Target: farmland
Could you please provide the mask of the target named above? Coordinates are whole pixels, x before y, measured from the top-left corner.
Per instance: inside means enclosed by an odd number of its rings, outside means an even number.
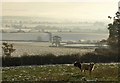
[[[4,67],[2,70],[2,80],[5,81],[23,81],[21,82],[28,81],[33,81],[31,82],[38,81],[65,81],[69,82],[73,81],[80,82],[83,77],[86,78],[87,81],[101,81],[105,82],[104,81],[108,83],[117,83],[114,81],[118,81],[119,69],[119,68],[118,64],[114,63],[105,64],[101,63],[98,64],[96,63],[93,71],[91,77],[88,72],[83,72],[81,73],[79,69],[79,68],[74,67],[73,64],[70,64],[49,65],[30,66],[26,66],[10,67]]]
[[[16,56],[20,57],[20,56],[28,54],[26,55],[42,55],[43,53],[43,55],[51,53],[57,56],[61,55],[72,54],[77,54],[75,53],[83,54],[87,52],[90,52],[94,50],[95,49],[88,49],[74,48],[70,48],[56,47],[48,47],[52,44],[48,42],[11,42],[9,43],[13,43],[14,47],[16,50],[12,55],[12,56],[16,57]]]
[[[74,67],[73,64],[66,64],[69,63],[73,63],[75,59],[76,60],[77,60],[79,56],[83,55],[83,58],[79,58],[81,59],[89,61],[88,59],[92,56],[86,56],[83,54],[94,51],[94,49],[90,49],[72,48],[54,47],[48,47],[52,44],[51,43],[45,42],[10,42],[8,43],[13,43],[14,47],[17,50],[11,55],[15,58],[8,58],[8,65],[10,64],[10,65],[14,63],[18,65],[20,66],[18,66],[4,67],[2,69],[2,80],[5,81],[9,81],[13,82],[20,81],[39,81],[61,81],[70,82],[74,81],[78,82],[81,81],[82,78],[86,78],[87,81],[103,81],[110,82],[114,83],[114,82],[118,81],[119,71],[119,65],[116,63],[96,63],[95,65],[94,72],[93,70],[91,77],[88,72],[80,72],[79,68]],[[56,56],[51,56],[51,52],[54,55]],[[66,55],[66,57],[60,57],[64,55]],[[91,58],[91,59],[96,60],[98,59]],[[96,55],[92,55],[94,56],[92,57],[96,57]],[[13,60],[14,61],[10,62],[9,61]],[[54,61],[56,61],[56,62],[54,65]],[[44,65],[39,65],[43,63]],[[46,62],[45,60],[47,60],[47,62]],[[57,62],[58,60],[59,64]],[[45,57],[43,56],[46,55]],[[6,62],[7,58],[5,61]],[[41,63],[38,62],[43,62]],[[22,65],[27,65],[25,66]],[[47,63],[47,65],[45,64]],[[6,66],[6,64],[4,65]],[[76,55],[77,54],[79,55]],[[84,58],[85,57],[87,58]],[[100,58],[99,59],[100,61]],[[102,61],[102,58],[101,59]],[[63,63],[65,64],[62,64]]]

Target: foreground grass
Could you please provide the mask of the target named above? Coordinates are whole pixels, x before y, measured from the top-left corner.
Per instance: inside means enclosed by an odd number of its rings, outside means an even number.
[[[85,77],[88,80],[95,80],[97,79],[99,81],[110,81],[108,82],[112,81],[115,82],[113,81],[118,81],[118,76],[119,72],[118,65],[116,64],[96,64],[95,67],[94,72],[93,70],[91,77],[88,72],[83,72],[81,73],[79,69],[80,68],[77,68],[72,65],[50,65],[34,66],[27,66],[11,67],[4,67],[2,70],[2,80],[5,81],[68,81],[66,82],[75,81],[81,81],[81,78]]]

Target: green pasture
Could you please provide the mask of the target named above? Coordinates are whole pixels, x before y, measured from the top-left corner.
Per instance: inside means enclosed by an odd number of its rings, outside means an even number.
[[[93,70],[91,75],[90,76],[88,71],[84,72],[81,73],[80,69],[76,67],[75,67],[71,64],[72,65],[67,64],[63,65],[48,65],[32,66],[25,66],[9,67],[3,67],[2,70],[2,80],[5,81],[13,82],[18,81],[65,81],[70,82],[77,81],[75,82],[80,81],[81,81],[83,77],[88,81],[99,81],[114,82],[119,81],[119,77],[118,79],[119,73],[119,68],[118,64],[114,64],[113,63],[109,64],[95,64],[94,70]]]

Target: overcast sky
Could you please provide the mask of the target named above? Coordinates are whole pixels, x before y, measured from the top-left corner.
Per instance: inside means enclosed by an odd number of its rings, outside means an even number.
[[[84,20],[82,21],[89,20],[96,20],[101,21],[108,20],[107,15],[113,16],[118,9],[118,1],[120,0],[3,0],[2,3],[2,14],[0,14],[0,16],[31,16],[46,17],[60,19],[78,20]]]

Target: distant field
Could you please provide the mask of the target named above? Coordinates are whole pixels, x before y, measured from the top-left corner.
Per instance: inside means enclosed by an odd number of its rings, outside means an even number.
[[[86,40],[98,40],[107,39],[108,37],[108,33],[101,33],[95,32],[97,33],[94,32],[90,33],[88,32],[84,33],[86,32],[82,33],[77,31],[78,32],[56,32],[54,33],[53,31],[52,36],[56,36],[57,35],[63,38],[61,39],[64,41],[70,41],[73,40],[71,41]],[[38,32],[34,33],[30,32],[32,33],[2,33],[2,40],[17,40],[32,41],[30,40],[35,41],[42,41],[40,40],[45,41],[49,41],[49,34],[47,33],[42,33]]]
[[[93,51],[93,49],[86,49],[74,48],[70,48],[56,47],[48,47],[52,44],[48,42],[10,42],[8,43],[13,43],[14,47],[16,50],[13,54],[12,52],[12,56],[20,56],[28,54],[29,55],[38,55],[45,54],[43,55],[51,53],[57,56],[61,55],[72,54],[77,54],[75,53],[83,54],[84,53]]]
[[[63,65],[49,65],[33,66],[27,66],[11,67],[3,67],[2,72],[2,80],[5,81],[33,81],[33,82],[36,81],[68,81],[66,82],[75,81],[81,81],[82,78],[85,77],[87,81],[93,80],[93,81],[97,80],[95,81],[102,81],[106,83],[119,83],[114,81],[118,81],[118,75],[120,74],[119,69],[119,68],[118,64],[111,63],[103,64],[99,63],[101,64],[95,64],[94,72],[93,70],[91,77],[88,72],[83,72],[81,73],[79,69],[79,68],[74,67],[74,66],[69,64]],[[98,82],[101,83],[103,82]]]

